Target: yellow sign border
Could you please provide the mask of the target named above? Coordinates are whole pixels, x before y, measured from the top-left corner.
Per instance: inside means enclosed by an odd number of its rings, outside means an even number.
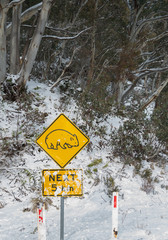
[[[45,195],[44,192],[44,182],[43,180],[44,176],[44,172],[47,171],[81,171],[81,194],[65,194],[64,196],[66,197],[70,197],[77,196],[75,197],[79,196],[77,197],[83,196],[83,169],[43,169],[42,172],[42,195],[45,197],[61,197],[63,196],[62,194],[54,195],[54,192],[53,195]]]
[[[40,148],[47,153],[48,156],[56,162],[59,166],[59,167],[64,168],[65,168],[66,165],[81,151],[90,141],[90,140],[76,125],[66,116],[63,113],[61,114],[46,128],[38,137],[35,142],[36,142],[37,145],[41,147]],[[40,146],[40,144],[37,143],[39,142],[37,142],[40,137],[56,122],[61,116],[64,116],[66,119],[67,120],[83,135],[88,141],[74,154],[64,166],[61,166],[47,151]]]

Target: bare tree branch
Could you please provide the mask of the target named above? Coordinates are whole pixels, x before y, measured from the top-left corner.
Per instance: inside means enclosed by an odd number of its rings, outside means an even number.
[[[168,70],[168,67],[161,67],[163,68],[158,68],[144,69],[134,72],[133,73],[133,74],[146,73],[147,74],[156,72],[160,72]]]
[[[168,36],[168,31],[167,31],[165,32],[164,32],[161,34],[153,38],[147,40],[148,42],[153,41],[157,41],[166,36]]]
[[[168,79],[166,79],[159,87],[153,94],[145,104],[141,107],[139,111],[142,111],[151,103],[159,96],[161,92],[168,83]]]
[[[7,8],[11,8],[17,5],[21,4],[26,0],[15,0],[11,2],[7,5]]]
[[[42,2],[40,3],[35,5],[31,7],[24,11],[21,15],[21,23],[22,23],[28,20],[40,10],[42,6]],[[7,27],[6,32],[7,37],[10,33],[11,31],[11,29],[12,23],[10,23]]]
[[[83,33],[91,29],[91,27],[86,29],[85,29],[80,32],[76,35],[71,37],[72,36],[67,37],[63,37],[57,36],[53,35],[55,36],[51,35],[44,35],[43,38],[51,39],[54,40],[54,39],[59,40],[72,40],[78,37]]]
[[[69,62],[65,67],[61,74],[53,85],[51,86],[50,91],[59,84],[62,79],[62,78],[65,73],[65,72],[67,69],[71,64],[73,60],[75,54],[80,48],[81,47],[74,49],[73,53],[72,54],[71,58]]]
[[[168,19],[168,15],[163,15],[165,16],[160,16],[153,18],[147,19],[142,21],[132,34],[130,38],[132,42],[134,42],[136,37],[144,26],[150,23],[154,23],[155,22],[164,20]]]
[[[72,24],[73,26],[76,21],[83,7],[87,4],[88,0],[84,0],[86,1],[83,1],[79,9],[78,10],[78,11],[75,16],[72,22]]]
[[[130,38],[132,39],[135,32],[136,32],[137,22],[138,24],[138,19],[145,5],[146,4],[143,4],[140,9],[139,9],[137,13],[132,27],[131,30]]]
[[[151,64],[156,64],[164,62],[163,61],[163,57],[165,56],[161,55],[163,56],[159,56],[157,57],[152,59],[148,59],[141,64],[139,68],[140,70],[144,69],[147,64],[149,66]]]
[[[130,86],[125,90],[121,99],[121,101],[122,103],[125,99],[134,88],[138,82],[139,80],[148,75],[152,74],[156,72],[161,72],[167,70],[168,70],[168,67],[164,68],[158,68],[151,70],[153,69],[143,69],[145,70],[141,71],[141,74],[137,76],[131,86]]]

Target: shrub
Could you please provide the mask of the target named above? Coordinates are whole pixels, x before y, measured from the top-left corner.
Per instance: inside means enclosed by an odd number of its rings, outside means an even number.
[[[96,159],[92,161],[93,162],[89,164],[88,167],[92,167],[100,164],[101,162],[102,164],[102,159]]]
[[[119,187],[115,185],[115,182],[113,177],[109,174],[105,176],[104,179],[104,183],[106,187],[105,191],[108,196],[111,197],[112,197],[112,193],[115,192],[119,192]]]
[[[152,119],[154,123],[156,130],[156,135],[158,138],[158,139],[167,144],[167,149],[168,147],[168,102],[167,98],[168,92],[168,85],[161,93],[156,102],[156,106],[154,111]]]
[[[112,150],[115,156],[120,157],[124,164],[127,164],[135,166],[137,171],[139,171],[141,167],[141,162],[142,160],[153,161],[158,161],[162,159],[160,155],[160,153],[164,148],[159,142],[155,134],[155,129],[150,119],[147,119],[145,115],[143,114],[132,114],[127,121],[124,122],[123,126],[120,127],[118,131],[113,132],[111,136],[112,138],[111,145],[112,143]]]

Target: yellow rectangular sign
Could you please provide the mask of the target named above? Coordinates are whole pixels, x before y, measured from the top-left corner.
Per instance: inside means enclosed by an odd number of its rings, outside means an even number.
[[[58,117],[36,140],[36,143],[54,160],[61,168],[65,168],[65,167],[89,142],[89,138],[72,122],[63,114],[60,114]]]
[[[55,169],[46,169],[42,171],[42,190],[43,196],[82,196],[83,194],[83,170],[81,169]]]

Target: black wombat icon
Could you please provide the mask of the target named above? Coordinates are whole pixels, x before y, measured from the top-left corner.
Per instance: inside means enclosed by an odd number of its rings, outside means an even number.
[[[51,132],[46,136],[45,141],[46,144],[48,149],[51,149],[58,150],[58,146],[59,146],[63,149],[75,147],[77,147],[79,146],[79,142],[77,137],[74,133],[74,135],[65,130],[59,129],[58,129]]]

